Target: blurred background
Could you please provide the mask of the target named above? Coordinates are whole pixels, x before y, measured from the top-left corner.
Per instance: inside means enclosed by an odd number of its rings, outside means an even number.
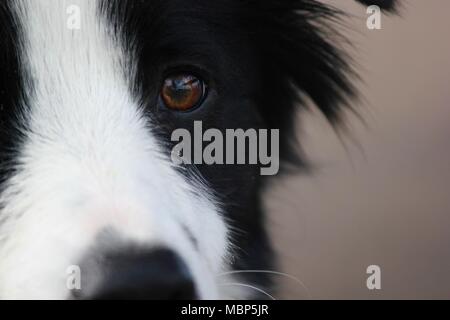
[[[270,227],[280,259],[282,271],[299,279],[303,284],[286,277],[275,276],[283,286],[276,298],[303,299],[313,298],[320,299],[450,299],[450,0],[403,0],[399,16],[382,16],[382,30],[367,30],[366,25],[366,9],[350,0],[322,0],[352,14],[345,22],[348,26],[345,32],[355,45],[353,52],[362,80],[358,85],[365,100],[354,105],[364,119],[365,124],[353,116],[348,117],[349,133],[340,138],[319,114],[302,114],[298,136],[306,153],[315,167],[315,171],[276,179],[273,189],[266,195]],[[378,265],[381,269],[381,290],[368,290],[366,284],[368,265]]]

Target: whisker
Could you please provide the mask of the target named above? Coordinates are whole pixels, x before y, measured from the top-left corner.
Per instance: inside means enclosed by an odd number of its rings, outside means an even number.
[[[298,283],[304,290],[305,291],[308,298],[311,298],[311,295],[307,286],[298,278],[292,275],[285,273],[277,271],[267,270],[232,270],[234,271],[224,272],[217,275],[219,276],[223,276],[235,274],[248,273],[266,273],[281,276],[283,276],[291,279]]]
[[[237,286],[246,287],[257,291],[265,295],[271,299],[272,300],[276,300],[274,297],[262,289],[258,288],[258,287],[247,284],[239,283],[222,283],[218,285],[225,286]]]

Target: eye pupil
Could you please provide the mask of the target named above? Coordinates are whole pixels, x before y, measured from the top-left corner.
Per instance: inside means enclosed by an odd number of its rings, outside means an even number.
[[[161,92],[162,99],[166,107],[173,110],[182,111],[186,111],[197,107],[204,97],[205,91],[205,86],[202,80],[192,75],[181,74],[169,77],[165,80]]]

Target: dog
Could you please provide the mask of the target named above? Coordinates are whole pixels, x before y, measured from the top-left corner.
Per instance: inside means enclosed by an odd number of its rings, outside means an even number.
[[[0,299],[265,299],[261,292],[275,286],[267,273],[252,273],[245,270],[272,270],[276,268],[276,259],[266,229],[262,198],[270,178],[260,175],[260,165],[248,164],[174,164],[170,156],[175,144],[170,135],[177,129],[192,131],[194,122],[200,121],[205,128],[228,129],[280,129],[279,150],[283,170],[291,164],[306,165],[296,149],[293,116],[309,98],[333,124],[339,121],[341,112],[356,94],[352,84],[354,73],[345,53],[339,47],[340,38],[334,24],[341,14],[339,10],[314,0],[20,0],[5,0],[0,6]],[[358,1],[388,10],[396,9],[393,0]]]

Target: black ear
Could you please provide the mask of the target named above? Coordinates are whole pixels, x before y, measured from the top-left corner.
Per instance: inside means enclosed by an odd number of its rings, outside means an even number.
[[[380,7],[382,9],[390,11],[394,11],[396,8],[397,1],[395,0],[356,0],[359,2],[366,5],[376,5]]]
[[[343,48],[349,43],[346,37],[339,33],[344,22],[345,12],[316,0],[247,0],[240,3],[248,8],[242,11],[243,25],[250,35],[249,39],[258,50],[258,57],[265,74],[261,77],[262,89],[259,93],[258,106],[266,125],[270,128],[279,128],[281,137],[280,146],[280,155],[282,159],[296,163],[305,164],[298,155],[298,144],[295,139],[294,124],[295,112],[313,104],[329,121],[334,126],[341,124],[345,110],[353,110],[352,104],[359,95],[353,84],[359,78],[353,68],[353,61]],[[356,0],[367,5],[377,5],[382,9],[395,13],[397,0]]]
[[[302,164],[298,151],[298,144],[293,133],[296,110],[303,109],[312,102],[333,125],[340,124],[342,109],[348,108],[356,94],[352,84],[355,76],[351,66],[351,59],[339,48],[347,41],[338,31],[342,13],[316,0],[246,0],[246,4],[251,4],[243,21],[258,52],[258,58],[264,73],[262,77],[262,89],[259,93],[258,106],[267,127],[281,129],[280,154],[282,159]]]

